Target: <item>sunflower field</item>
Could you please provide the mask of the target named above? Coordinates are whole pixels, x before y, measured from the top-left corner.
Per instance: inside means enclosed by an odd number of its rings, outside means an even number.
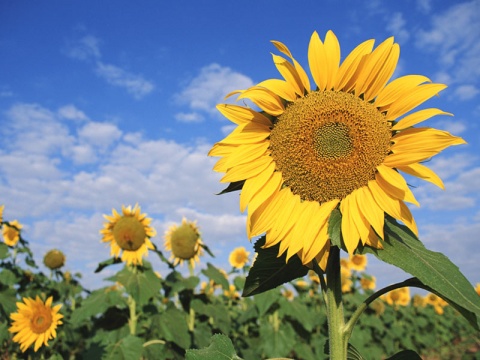
[[[307,359],[327,359],[326,342],[328,336],[327,321],[318,276],[312,271],[290,283],[250,297],[242,297],[247,275],[256,257],[242,247],[233,250],[229,257],[230,269],[220,269],[208,262],[208,247],[193,240],[200,238],[196,224],[185,221],[171,228],[165,236],[168,249],[178,249],[176,254],[190,250],[189,275],[185,275],[184,266],[168,260],[155,245],[150,246],[151,256],[158,256],[170,269],[169,273],[159,274],[146,259],[134,264],[126,260],[122,269],[107,279],[112,285],[93,290],[82,287],[81,278],[90,274],[73,274],[65,270],[69,265],[61,251],[53,249],[44,255],[44,263],[52,272],[43,274],[34,260],[28,242],[23,238],[20,222],[2,221],[4,242],[0,243],[0,309],[3,320],[0,329],[1,359],[199,359],[213,359],[220,352],[230,359],[259,359],[276,358]],[[367,359],[381,359],[402,350],[414,349],[426,359],[473,359],[480,348],[480,335],[455,309],[433,293],[411,295],[408,287],[386,293],[369,305],[352,335],[351,344]],[[367,273],[367,256],[355,255],[341,259],[341,282],[346,314],[350,315],[358,305],[375,291],[375,277]],[[122,262],[120,258],[114,257],[98,264],[97,273],[106,267]],[[149,222],[138,212],[129,220],[138,216],[148,228]],[[125,208],[126,215],[135,214],[131,209]],[[107,216],[107,227],[114,218]]]

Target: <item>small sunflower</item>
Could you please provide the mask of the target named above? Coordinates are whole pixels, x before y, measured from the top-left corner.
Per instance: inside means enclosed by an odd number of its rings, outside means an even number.
[[[192,268],[195,266],[195,262],[199,263],[199,258],[203,253],[201,236],[195,220],[194,222],[190,222],[183,218],[181,224],[179,225],[174,224],[167,230],[164,237],[165,239],[164,245],[166,250],[171,252],[170,261],[174,260],[174,265],[181,264],[187,260]]]
[[[360,284],[363,290],[374,290],[376,285],[376,278],[373,276],[363,276],[360,280]]]
[[[4,224],[2,230],[4,241],[7,245],[11,247],[15,246],[18,242],[20,238],[20,230],[21,230],[23,226],[16,220]]]
[[[480,283],[477,283],[475,287],[475,290],[480,297]]]
[[[396,305],[407,306],[410,302],[410,291],[408,287],[403,287],[391,291],[386,294],[382,296],[382,299],[386,301],[389,305],[391,305],[398,306]]]
[[[289,289],[285,289],[282,291],[282,295],[289,301],[293,301],[295,297],[295,295],[293,291]]]
[[[237,247],[230,253],[229,258],[229,262],[231,266],[237,269],[242,269],[248,262],[250,253],[246,251],[247,250],[243,247]]]
[[[235,286],[236,285],[230,284],[228,290],[224,290],[224,296],[225,296],[231,299],[239,299],[240,297],[240,295]]]
[[[55,249],[52,249],[45,254],[43,261],[45,265],[45,266],[52,270],[55,270],[60,268],[65,265],[66,258],[64,254],[64,253],[59,250]]]
[[[111,216],[104,215],[105,219],[109,221],[104,223],[104,228],[99,232],[103,235],[102,242],[109,242],[111,247],[111,255],[119,258],[122,251],[121,260],[130,265],[142,264],[142,257],[148,255],[148,249],[154,249],[154,246],[150,240],[150,238],[156,235],[156,230],[150,225],[152,218],[147,218],[147,214],[141,214],[141,210],[137,203],[132,210],[131,206],[126,207],[122,205],[122,214],[120,214],[113,208]]]
[[[215,171],[226,173],[221,182],[228,183],[244,181],[240,196],[240,211],[247,209],[247,233],[250,238],[266,233],[265,248],[279,244],[279,254],[286,253],[286,261],[297,253],[303,264],[308,264],[315,258],[324,269],[330,246],[328,231],[329,218],[334,209],[339,209],[342,215],[341,230],[347,252],[352,255],[360,244],[382,249],[379,238],[384,239],[384,219],[385,213],[401,221],[417,235],[417,228],[413,217],[405,202],[419,205],[400,171],[431,182],[442,188],[443,184],[439,177],[422,163],[451,145],[464,144],[464,140],[447,132],[427,127],[412,127],[436,115],[451,115],[441,110],[430,108],[410,113],[415,108],[444,89],[446,85],[431,83],[427,77],[419,75],[407,75],[388,82],[396,69],[400,49],[391,36],[373,50],[374,39],[358,45],[340,64],[340,45],[333,32],[328,30],[324,43],[315,31],[309,43],[308,54],[309,67],[315,84],[311,85],[308,75],[282,42],[272,41],[277,50],[287,57],[273,55],[273,62],[284,79],[268,79],[248,89],[235,91],[228,95],[239,94],[237,100],[250,99],[260,110],[229,104],[217,105],[218,110],[237,126],[228,136],[213,146],[208,155],[221,157],[214,167]]]
[[[12,341],[19,343],[22,352],[25,352],[30,345],[34,344],[34,349],[35,353],[42,345],[48,346],[48,340],[52,339],[56,337],[56,330],[57,326],[62,324],[61,319],[64,317],[59,312],[62,305],[60,304],[52,307],[53,297],[50,297],[44,302],[37,296],[35,300],[32,298],[23,298],[23,302],[17,302],[17,306],[18,312],[10,314],[10,318],[14,321],[8,331],[15,334]]]
[[[3,222],[3,213],[5,205],[1,205],[0,208],[0,225],[1,227],[1,223]]]
[[[352,279],[351,278],[351,271],[343,267],[342,266],[340,270],[341,276],[341,289],[342,293],[346,293],[351,291],[353,283]]]
[[[425,304],[428,304],[434,307],[435,312],[441,316],[444,312],[443,308],[448,305],[448,303],[440,297],[435,294],[431,293],[430,293],[425,296],[424,300]]]
[[[412,302],[414,307],[425,307],[426,305],[425,298],[418,294],[415,294],[413,297]]]
[[[349,259],[349,268],[352,270],[359,271],[363,271],[366,269],[367,263],[367,259],[366,255],[354,254],[356,255],[351,255]]]

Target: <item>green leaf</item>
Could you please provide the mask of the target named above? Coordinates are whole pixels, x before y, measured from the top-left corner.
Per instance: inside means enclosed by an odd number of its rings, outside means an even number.
[[[216,257],[215,256],[209,248],[208,246],[202,243],[202,244],[199,245],[212,257]]]
[[[113,277],[108,279],[117,281],[125,286],[127,293],[131,295],[138,304],[142,305],[147,303],[151,297],[158,293],[161,287],[161,282],[150,267],[143,266],[145,267],[137,267],[134,273],[129,267],[126,267],[119,272]]]
[[[330,238],[331,244],[338,247],[338,248],[342,248],[341,225],[341,221],[342,219],[340,211],[338,209],[334,209],[331,213],[328,224],[328,233]]]
[[[119,258],[116,258],[114,257],[99,263],[97,269],[93,272],[98,273],[104,269],[104,268],[109,266],[115,264],[121,263],[123,261]]]
[[[280,300],[280,306],[279,313],[281,317],[288,316],[293,319],[297,321],[306,331],[311,332],[313,328],[314,324],[311,310],[305,305],[297,301],[289,301],[282,297]]]
[[[385,360],[422,360],[422,359],[418,353],[412,350],[404,350],[400,352]]]
[[[261,293],[279,286],[297,278],[305,276],[308,272],[308,267],[304,266],[298,256],[292,256],[288,262],[286,262],[286,251],[282,256],[278,257],[278,252],[280,244],[266,248],[261,248],[265,243],[265,235],[255,242],[254,248],[258,255],[254,263],[247,276],[242,296],[249,296]]]
[[[1,244],[0,242],[0,259],[4,259],[8,257],[9,255],[8,246],[2,242]]]
[[[16,302],[20,301],[16,298],[16,293],[15,289],[9,288],[4,290],[0,291],[0,305],[7,314],[10,314],[16,311]]]
[[[227,188],[226,188],[216,195],[220,195],[231,192],[236,191],[242,190],[245,180],[240,180],[242,181],[233,182],[229,184]]]
[[[176,293],[178,293],[186,289],[189,290],[193,290],[199,284],[200,280],[197,276],[191,276],[187,278],[184,278],[181,273],[176,271],[172,271],[165,279],[166,284],[165,285],[166,296],[169,297],[173,296]]]
[[[186,318],[186,314],[182,311],[173,306],[170,307],[164,312],[156,316],[156,320],[155,325],[164,339],[168,341],[176,343],[179,346],[184,349],[189,348],[191,344],[190,341],[190,335]]]
[[[267,291],[260,294],[255,295],[254,297],[254,301],[257,308],[258,308],[259,316],[260,317],[267,313],[271,306],[280,299],[280,295],[278,291],[279,290],[275,291]]]
[[[261,348],[264,350],[267,357],[284,357],[293,350],[295,343],[295,332],[292,327],[288,322],[282,322],[280,326],[276,329],[270,322],[265,322],[260,325],[259,331],[261,339],[267,339],[261,343]]]
[[[214,266],[210,263],[207,263],[207,269],[203,269],[201,272],[211,280],[212,280],[217,284],[221,285],[224,290],[228,290],[229,288],[229,284],[227,279],[223,273],[221,272]]]
[[[17,278],[15,274],[10,270],[8,269],[4,269],[4,270],[0,272],[0,283],[1,283],[8,286],[12,286],[16,284],[17,282]]]
[[[106,354],[101,359],[124,360],[135,360],[140,359],[142,354],[143,348],[143,340],[133,335],[129,335],[117,342],[107,347]]]
[[[210,345],[207,348],[195,350],[196,349],[191,349],[186,351],[186,360],[241,360],[241,358],[237,356],[235,350],[231,341],[226,335],[216,334],[212,336]]]
[[[360,253],[371,253],[384,262],[394,265],[415,276],[418,280],[412,279],[408,286],[416,286],[432,292],[443,298],[458,310],[476,329],[480,329],[480,298],[470,283],[454,264],[443,254],[428,250],[406,226],[398,224],[393,218],[386,216],[385,221],[385,238],[382,242],[384,249],[375,249],[368,247],[359,250]]]

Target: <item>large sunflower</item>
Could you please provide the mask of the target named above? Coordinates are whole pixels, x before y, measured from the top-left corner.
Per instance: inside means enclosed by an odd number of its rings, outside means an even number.
[[[156,230],[150,224],[152,219],[147,217],[147,214],[141,214],[141,208],[136,204],[132,210],[131,206],[126,207],[122,205],[122,214],[119,214],[114,208],[112,211],[112,216],[103,215],[108,221],[104,223],[104,229],[99,231],[103,235],[102,242],[110,242],[111,248],[111,255],[119,258],[122,251],[121,260],[130,265],[142,264],[142,257],[148,255],[148,249],[154,249],[154,246],[150,240],[150,238],[156,235]]]
[[[174,224],[165,232],[164,239],[164,245],[166,250],[171,252],[170,261],[174,260],[174,266],[180,263],[182,266],[184,261],[187,261],[192,269],[195,267],[195,262],[199,263],[199,258],[203,253],[202,242],[199,229],[196,224],[196,221],[190,222],[184,217],[180,225]]]
[[[384,217],[386,213],[401,221],[417,235],[417,229],[413,216],[404,202],[418,204],[400,171],[431,182],[443,188],[442,180],[431,170],[421,163],[451,145],[464,144],[464,140],[447,132],[427,127],[412,127],[434,115],[450,115],[434,107],[410,113],[413,109],[444,89],[447,85],[431,83],[427,77],[419,75],[404,76],[387,83],[395,70],[399,56],[399,45],[390,37],[373,50],[374,39],[358,45],[340,64],[340,47],[335,34],[329,30],[323,43],[315,31],[309,43],[308,58],[311,73],[316,86],[312,86],[305,71],[282,42],[272,41],[277,50],[289,58],[273,55],[274,64],[284,79],[269,79],[245,90],[235,91],[228,95],[239,94],[238,99],[249,99],[261,109],[256,111],[248,107],[225,104],[217,105],[218,111],[238,126],[227,137],[213,146],[208,155],[221,157],[214,167],[215,171],[226,173],[221,182],[244,182],[240,197],[240,210],[244,211],[248,206],[247,231],[250,238],[266,233],[266,248],[279,243],[279,254],[287,253],[287,260],[296,253],[306,265],[316,258],[324,268],[329,250],[328,221],[333,210],[338,208],[342,215],[341,229],[346,250],[352,255],[360,243],[381,249],[379,238],[384,238]]]
[[[50,297],[44,302],[37,296],[35,300],[32,298],[23,298],[23,302],[17,302],[18,312],[10,314],[10,318],[14,321],[8,332],[15,333],[13,341],[19,343],[22,352],[26,351],[28,347],[34,343],[34,351],[36,352],[42,344],[48,347],[48,340],[52,339],[56,337],[56,327],[62,323],[61,319],[64,317],[59,312],[62,305],[60,304],[52,307],[53,297]]]

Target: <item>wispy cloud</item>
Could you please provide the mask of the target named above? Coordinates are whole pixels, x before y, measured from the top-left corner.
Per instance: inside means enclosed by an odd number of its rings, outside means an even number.
[[[416,33],[416,45],[419,47],[428,51],[434,51],[439,53],[439,63],[441,67],[441,73],[447,73],[452,84],[465,86],[465,84],[471,86],[468,88],[465,87],[455,90],[459,92],[458,100],[468,100],[476,96],[478,92],[478,84],[480,77],[480,43],[478,40],[480,36],[480,23],[478,20],[480,16],[480,0],[475,0],[466,2],[454,5],[440,14],[434,15],[429,28],[421,30]]]
[[[399,11],[388,16],[387,26],[386,27],[387,31],[394,35],[397,42],[401,44],[406,42],[410,38],[410,34],[407,30],[406,25],[406,21],[403,16]]]
[[[184,112],[177,114],[176,118],[180,121],[194,120],[199,121],[204,118],[202,114],[212,115],[217,113],[215,106],[219,103],[226,102],[224,99],[225,95],[234,90],[241,89],[245,89],[253,85],[253,81],[248,77],[227,67],[222,66],[214,63],[202,68],[199,74],[188,83],[181,92],[175,95],[176,101],[182,105],[187,105],[190,111],[187,113]]]
[[[123,88],[136,99],[140,99],[153,91],[156,88],[153,82],[145,79],[142,75],[132,73],[116,65],[105,63],[102,59],[102,55],[100,49],[100,40],[92,35],[88,35],[69,45],[66,51],[66,55],[74,59],[92,63],[95,73],[101,78],[111,85]]]

